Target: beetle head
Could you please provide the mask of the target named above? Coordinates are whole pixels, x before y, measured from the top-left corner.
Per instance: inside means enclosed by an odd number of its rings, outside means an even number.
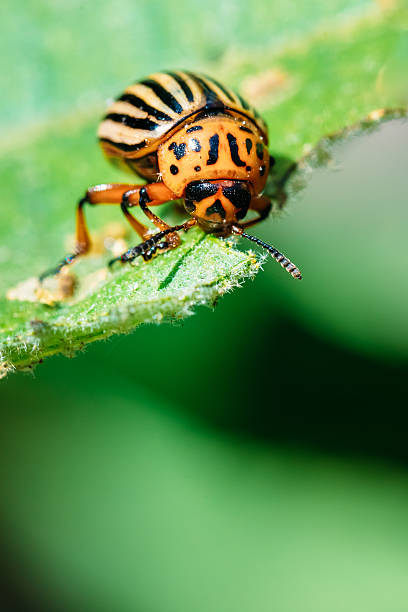
[[[184,194],[186,211],[196,219],[198,224],[205,232],[227,235],[231,232],[232,225],[238,222],[246,216],[252,196],[250,183],[244,181],[230,180],[212,180],[210,181],[195,181],[188,184]]]

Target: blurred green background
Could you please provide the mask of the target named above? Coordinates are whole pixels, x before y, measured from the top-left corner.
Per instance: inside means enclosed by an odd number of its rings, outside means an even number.
[[[0,493],[3,609],[115,611],[337,611],[404,612],[408,605],[407,359],[408,355],[407,160],[408,125],[401,120],[384,124],[376,131],[335,146],[330,167],[315,169],[306,188],[276,220],[265,221],[256,234],[280,247],[303,269],[304,281],[296,283],[268,260],[258,277],[222,300],[214,311],[203,308],[181,324],[140,327],[132,334],[92,345],[71,360],[61,356],[48,359],[31,375],[15,374],[0,384]],[[368,13],[392,8],[393,3],[349,2],[342,0],[273,4],[263,0],[242,4],[234,1],[85,3],[78,0],[25,2],[3,6],[2,56],[8,59],[8,69],[2,72],[2,214],[16,215],[13,231],[0,226],[0,259],[3,288],[29,255],[23,247],[30,233],[35,247],[28,269],[33,274],[60,253],[62,236],[53,234],[49,211],[59,209],[65,233],[72,231],[74,202],[86,185],[115,178],[94,145],[94,131],[105,102],[133,80],[161,68],[183,67],[224,73],[234,54],[245,58],[246,73],[260,53],[312,35],[329,24],[342,23]],[[118,216],[109,210],[90,216],[92,228]],[[405,43],[397,49],[407,59]]]

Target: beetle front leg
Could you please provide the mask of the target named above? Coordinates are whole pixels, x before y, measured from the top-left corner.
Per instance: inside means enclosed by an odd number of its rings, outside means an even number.
[[[143,242],[122,254],[121,256],[113,259],[108,263],[109,267],[112,267],[114,263],[120,261],[123,263],[133,261],[137,256],[142,256],[145,261],[149,261],[157,251],[158,249],[163,250],[168,248],[167,240],[169,236],[181,230],[187,231],[193,227],[197,222],[195,218],[188,220],[182,224],[173,226],[168,226],[167,229],[161,231],[153,235]]]
[[[140,224],[130,213],[128,209],[134,206],[139,206],[148,219],[161,231],[171,228],[167,223],[151,211],[147,204],[153,206],[177,199],[177,195],[173,193],[162,183],[154,183],[152,184],[143,186],[142,188],[135,188],[130,190],[123,194],[121,206],[122,211],[132,226],[135,222],[140,225]],[[176,248],[180,243],[180,239],[177,233],[172,233],[167,235],[166,241],[167,243],[167,248]],[[151,233],[147,229],[141,237],[146,240]]]
[[[140,185],[120,184],[100,184],[88,189],[84,197],[78,202],[76,214],[76,245],[73,252],[62,259],[55,267],[48,270],[41,274],[39,278],[41,281],[48,276],[55,275],[65,266],[70,264],[80,256],[86,254],[90,249],[91,245],[91,241],[84,214],[84,208],[85,204],[95,205],[106,204],[122,204],[125,193],[132,194],[138,196],[138,201],[132,204],[133,207],[139,203],[140,194],[147,192],[152,194],[150,200],[152,205],[160,204],[175,198],[174,194],[163,184]],[[127,219],[135,231],[145,240],[149,234],[148,228],[136,219],[121,207]]]
[[[40,281],[49,276],[56,275],[63,267],[72,263],[79,256],[87,253],[91,246],[91,241],[88,230],[84,213],[84,208],[85,204],[97,205],[102,204],[116,204],[120,203],[123,193],[129,190],[132,185],[126,184],[99,184],[88,189],[84,197],[79,200],[76,212],[76,244],[73,252],[62,259],[55,267],[45,271],[39,277]]]

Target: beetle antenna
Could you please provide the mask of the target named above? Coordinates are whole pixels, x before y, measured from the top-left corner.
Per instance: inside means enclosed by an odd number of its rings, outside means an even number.
[[[293,278],[300,280],[303,278],[300,271],[284,254],[279,251],[274,247],[254,236],[245,233],[242,229],[235,225],[232,229],[233,233],[238,235],[251,241],[265,249],[271,254],[272,258],[276,260]]]

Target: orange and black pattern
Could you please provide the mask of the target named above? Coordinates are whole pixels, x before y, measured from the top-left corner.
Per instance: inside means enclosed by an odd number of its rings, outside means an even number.
[[[201,111],[213,111],[217,109],[230,110],[248,120],[258,128],[267,143],[266,125],[255,109],[248,104],[241,96],[209,77],[188,72],[156,72],[147,78],[130,86],[111,106],[99,127],[98,134],[102,147],[108,156],[131,159],[137,159],[156,151],[161,142],[174,130]]]

